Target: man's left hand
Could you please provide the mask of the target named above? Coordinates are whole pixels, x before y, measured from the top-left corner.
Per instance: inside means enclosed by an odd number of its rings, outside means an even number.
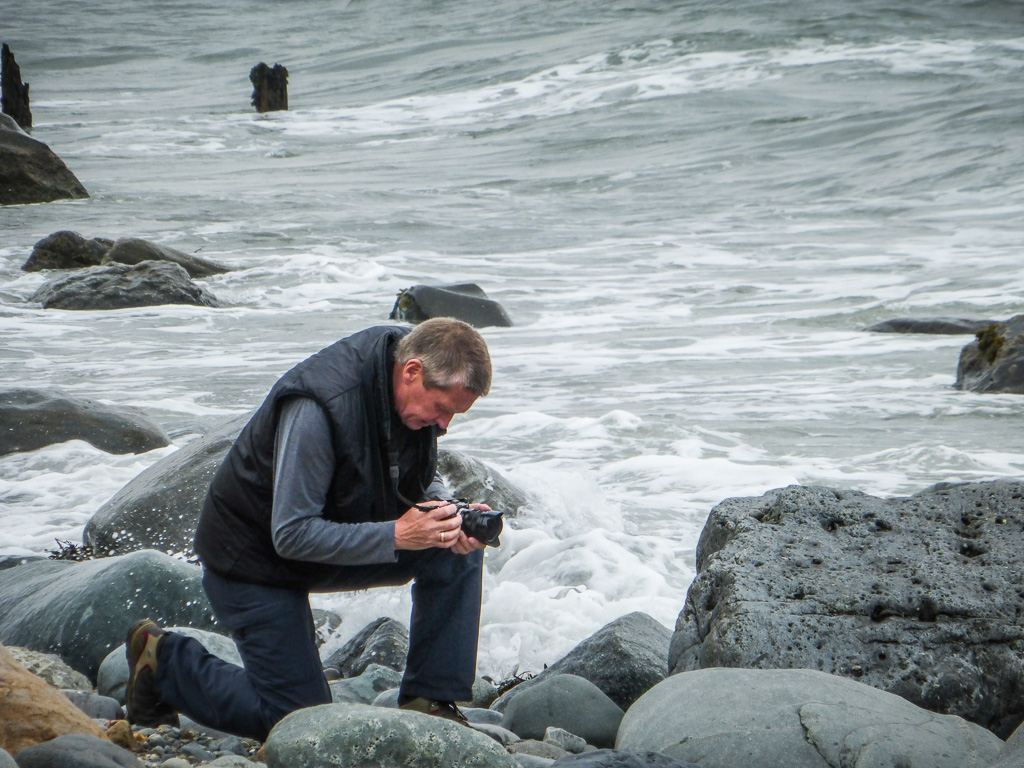
[[[464,555],[468,554],[474,550],[483,549],[486,545],[475,538],[469,537],[460,529],[458,541],[451,547],[451,551],[457,554]],[[487,511],[491,509],[488,505],[479,503],[475,503],[467,505],[472,509]]]

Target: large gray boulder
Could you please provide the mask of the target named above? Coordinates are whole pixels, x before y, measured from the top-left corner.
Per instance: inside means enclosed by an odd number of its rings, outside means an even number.
[[[83,536],[83,542],[100,554],[107,555],[145,549],[153,549],[170,554],[192,555],[192,543],[199,515],[210,483],[215,472],[240,431],[252,415],[246,414],[193,441],[147,468],[119,491],[96,512],[86,525]]]
[[[525,739],[542,739],[548,727],[560,728],[584,739],[590,744],[600,747],[612,747],[624,711],[592,683],[576,675],[560,674],[545,679],[514,697],[505,709],[502,726]]]
[[[43,560],[0,571],[0,643],[58,655],[72,668],[95,680],[99,666],[112,649],[123,643],[128,629],[137,619],[150,618],[165,626],[182,625],[214,630],[215,622],[201,583],[201,568],[153,551],[141,551],[119,557],[79,562]]]
[[[104,451],[117,454],[142,453],[169,445],[171,441],[161,428],[134,409],[105,405],[92,400],[77,398],[58,390],[13,389],[0,392],[0,456],[16,452],[32,451],[48,445],[76,439],[83,440]]]
[[[596,686],[623,710],[627,710],[633,702],[668,675],[667,659],[672,635],[670,630],[645,613],[633,612],[614,620],[580,643],[564,657],[548,667],[535,677],[517,685],[492,704],[493,709],[504,711],[513,698],[545,679],[560,674],[569,674],[584,678]]]
[[[192,282],[186,270],[178,264],[156,261],[148,261],[134,266],[119,264],[84,269],[50,282],[39,288],[29,300],[41,303],[44,309],[85,310],[102,310],[178,304],[212,307],[220,306],[218,300],[204,288]]]
[[[174,263],[183,267],[191,278],[198,279],[231,271],[230,267],[168,247],[137,238],[124,237],[117,240],[104,256],[104,262],[114,262],[129,265],[138,265],[148,261],[161,261]]]
[[[1024,727],[1018,727],[1002,746],[995,762],[987,768],[1024,768]]]
[[[446,449],[438,449],[438,471],[455,498],[464,499],[472,503],[484,503],[496,511],[500,511],[512,516],[522,507],[526,505],[528,500],[524,492],[512,483],[499,472],[485,463],[467,455]]]
[[[169,553],[191,556],[194,533],[205,496],[214,474],[239,433],[252,416],[247,414],[231,421],[155,463],[138,475],[101,507],[85,527],[83,541],[101,554],[121,553],[141,549],[154,549]],[[446,463],[453,486],[491,487],[479,500],[516,498],[517,491],[509,482],[497,479],[497,474],[481,463],[471,463],[464,459]],[[441,450],[442,458],[448,452]]]
[[[400,292],[390,315],[390,319],[415,324],[437,317],[450,317],[458,319],[478,328],[491,326],[510,327],[514,324],[502,306],[487,297],[486,293],[475,283],[435,286],[415,285]]]
[[[103,258],[113,245],[113,241],[101,238],[86,239],[77,232],[62,230],[49,235],[36,243],[29,258],[21,268],[25,271],[32,272],[50,269],[78,269],[102,265]]]
[[[1024,554],[1018,535],[1024,528],[1024,482],[996,481],[955,486],[908,497],[883,499],[852,491],[794,486],[769,492],[762,497],[726,499],[712,510],[697,546],[697,575],[691,585],[672,640],[669,665],[674,673],[714,667],[773,668],[811,668],[859,680],[936,712],[958,715],[1004,735],[1020,723],[1024,680]]]
[[[977,334],[977,339],[962,349],[958,364],[956,389],[988,393],[1005,393],[1024,394],[1024,315],[1018,315],[1007,321],[991,324]]]
[[[710,669],[671,676],[639,699],[622,720],[615,746],[621,750],[652,750],[674,758],[698,762],[704,768],[761,768],[766,765],[793,768],[892,768],[896,766],[931,768],[986,768],[997,756],[1003,742],[989,731],[955,716],[939,715],[919,708],[899,697],[848,679],[812,670],[769,670]]]
[[[324,661],[324,667],[330,667],[338,670],[342,678],[351,678],[360,676],[370,665],[380,665],[400,672],[405,668],[409,645],[409,631],[402,623],[388,617],[381,617],[370,623]]]
[[[543,672],[540,678],[560,674],[571,674],[587,679],[602,691],[623,710],[627,710],[638,698],[668,675],[667,659],[671,638],[670,630],[645,613],[634,612],[613,621],[575,647],[570,653]]]
[[[473,729],[444,719],[423,714],[357,704],[330,704],[300,710],[289,715],[276,725],[269,735],[264,746],[268,768],[379,768],[383,766],[402,766],[406,768],[436,768],[440,766],[456,766],[460,768],[518,768],[516,761],[491,738]]]
[[[62,199],[77,199],[90,197],[85,188],[64,163],[46,144],[28,136],[10,116],[0,114],[0,205],[44,203]]]

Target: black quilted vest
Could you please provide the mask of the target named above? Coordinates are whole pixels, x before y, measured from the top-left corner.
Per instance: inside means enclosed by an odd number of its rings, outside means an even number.
[[[318,401],[330,419],[336,462],[323,515],[330,520],[349,523],[395,521],[407,508],[396,496],[389,466],[396,447],[400,448],[399,491],[404,497],[418,501],[433,479],[436,466],[436,436],[442,432],[434,426],[413,431],[403,425],[394,411],[391,383],[395,343],[410,330],[395,325],[368,329],[335,343],[293,368],[276,383],[262,405],[243,429],[214,476],[199,519],[194,547],[205,567],[231,579],[272,586],[313,590],[328,584],[337,571],[336,566],[285,559],[274,550],[271,528],[274,443],[281,402],[298,394]]]

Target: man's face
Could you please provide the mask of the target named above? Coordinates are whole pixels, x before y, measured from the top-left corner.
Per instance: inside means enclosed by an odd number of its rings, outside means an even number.
[[[476,400],[477,396],[460,385],[449,388],[429,388],[424,385],[422,365],[421,361],[415,358],[400,366],[396,364],[393,378],[395,407],[404,425],[410,429],[416,430],[436,424],[445,430],[456,414],[466,413]]]

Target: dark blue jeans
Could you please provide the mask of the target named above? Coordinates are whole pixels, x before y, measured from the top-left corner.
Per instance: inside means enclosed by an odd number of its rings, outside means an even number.
[[[209,653],[198,641],[172,632],[160,644],[156,686],[161,699],[200,724],[240,736],[264,740],[272,727],[291,711],[332,701],[316,643],[308,592],[262,586],[230,580],[207,570],[204,574],[203,585],[220,624],[229,630],[238,648],[244,668],[225,662]],[[341,567],[330,583],[317,586],[317,591],[346,591],[413,582],[409,653],[400,693],[453,702],[470,698],[475,675],[480,610],[483,551],[461,556],[444,549],[399,552],[398,563]]]

